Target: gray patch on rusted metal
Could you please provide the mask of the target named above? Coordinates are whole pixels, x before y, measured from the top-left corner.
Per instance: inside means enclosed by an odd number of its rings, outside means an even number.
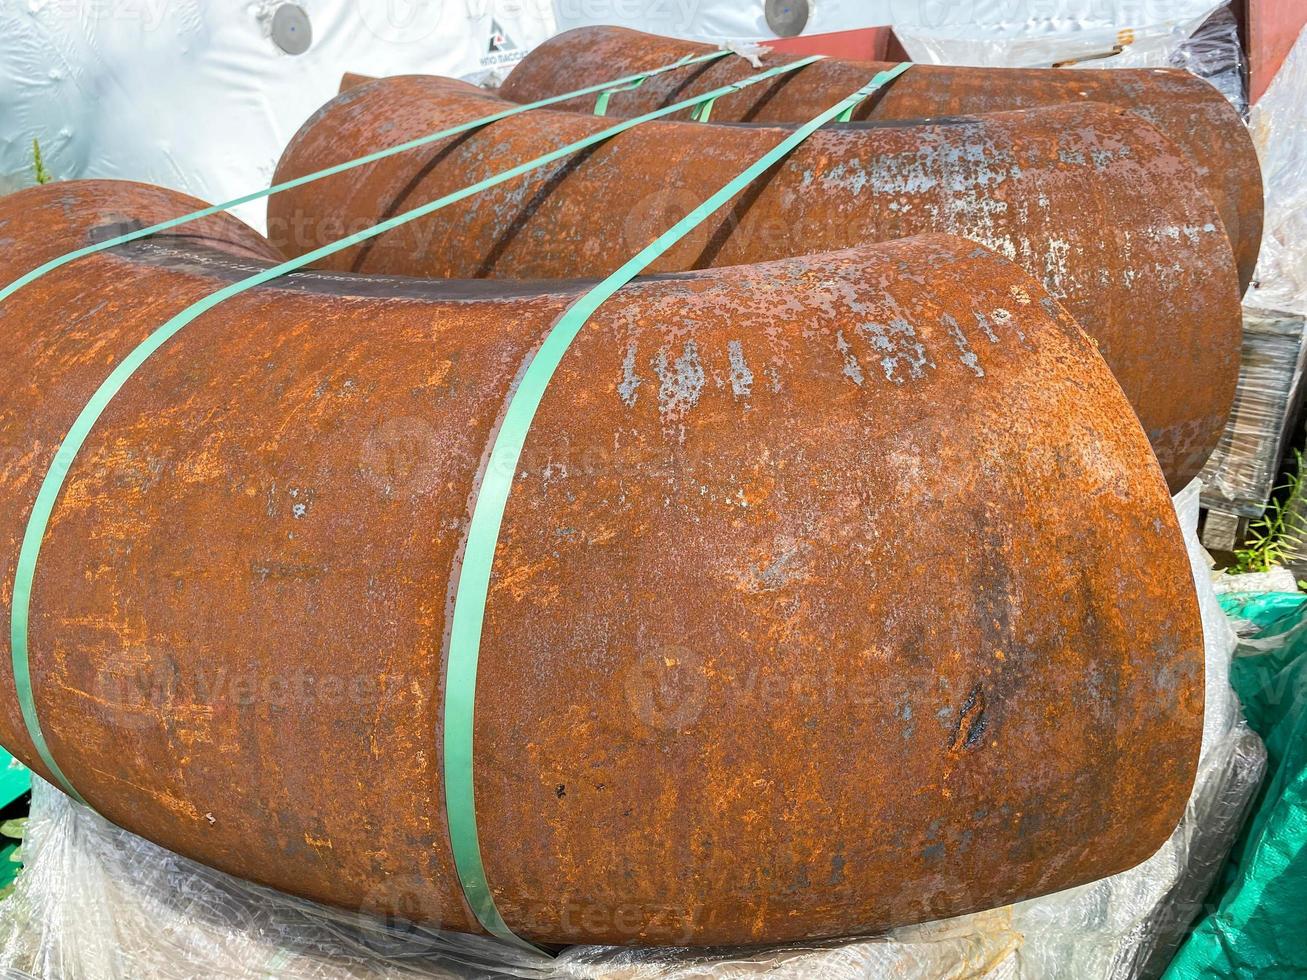
[[[697,404],[705,381],[705,373],[699,358],[695,341],[689,340],[684,343],[682,355],[673,362],[669,363],[666,349],[660,349],[653,361],[654,370],[660,382],[659,393],[660,414],[666,419],[680,417]]]
[[[837,347],[843,357],[844,366],[843,371],[844,375],[852,380],[856,385],[861,386],[864,380],[864,374],[859,363],[842,331],[837,331],[836,338]]]
[[[967,338],[956,319],[951,315],[946,313],[941,317],[959,351],[959,360],[979,377],[983,377],[985,373],[978,363],[978,358],[975,352],[971,347]]]
[[[858,325],[857,330],[880,355],[879,359],[887,380],[899,384],[905,382],[900,370],[906,370],[907,376],[913,379],[924,378],[924,367],[935,367],[924,347],[916,338],[915,330],[907,320],[901,317],[896,317],[885,323],[870,321]]]
[[[754,378],[753,374],[745,362],[741,342],[737,340],[730,340],[728,344],[728,353],[731,369],[731,384],[733,394],[737,397],[745,397],[750,394]]]
[[[978,310],[973,312],[977,325],[982,331],[990,342],[997,343],[999,340],[988,317],[984,312]]]
[[[637,390],[642,381],[635,372],[636,362],[637,346],[635,342],[631,342],[627,348],[623,363],[623,378],[618,387],[619,396],[627,407],[634,407],[637,399]]]

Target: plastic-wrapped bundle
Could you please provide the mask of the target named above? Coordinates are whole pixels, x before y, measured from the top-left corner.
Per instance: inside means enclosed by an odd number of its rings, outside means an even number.
[[[1265,202],[1265,231],[1252,285],[1245,299],[1253,306],[1307,315],[1307,114],[1303,108],[1307,101],[1307,31],[1303,32],[1266,92],[1251,111],[1249,125],[1263,170]]]
[[[1082,16],[1048,17],[1032,14],[1023,20],[1010,16],[935,26],[926,24],[896,26],[895,32],[911,59],[924,64],[996,67],[1140,68],[1165,65],[1178,48],[1197,31],[1218,4],[1212,3],[1204,9],[1178,4],[1141,19],[1126,19],[1125,11],[1117,10],[1104,17],[1101,11]]]
[[[1176,500],[1199,596],[1206,639],[1206,704],[1200,769],[1183,821],[1157,854],[1138,867],[1102,881],[999,910],[902,929],[873,940],[704,954],[674,949],[634,951],[608,947],[572,947],[552,962],[485,940],[332,910],[224,875],[158,847],[108,823],[38,780],[25,848],[27,865],[12,898],[0,906],[0,967],[49,980],[112,976],[176,978],[217,975],[233,980],[255,980],[272,974],[290,980],[507,975],[526,978],[604,977],[714,980],[756,975],[857,980],[867,976],[1092,980],[1154,974],[1195,911],[1232,840],[1266,764],[1262,744],[1243,722],[1227,679],[1234,636],[1212,593],[1204,555],[1196,542],[1197,488],[1192,484]]]
[[[1205,482],[1204,503],[1215,510],[1251,517],[1261,514],[1271,494],[1293,420],[1303,362],[1304,317],[1307,313],[1307,116],[1301,108],[1307,100],[1307,31],[1300,38],[1262,99],[1252,108],[1250,127],[1263,169],[1265,194],[1265,231],[1253,281],[1245,298],[1243,358],[1234,406],[1225,432],[1201,476]]]
[[[1243,318],[1242,359],[1233,407],[1224,433],[1200,475],[1203,485],[1202,502],[1207,507],[1246,517],[1261,516],[1273,489],[1286,448],[1285,443],[1300,400],[1300,385],[1304,364],[1304,318],[1296,314],[1245,308]]]
[[[1246,117],[1248,113],[1246,78],[1247,64],[1239,34],[1237,21],[1227,5],[1217,10],[1188,38],[1179,45],[1162,64],[1184,69],[1205,80],[1216,88]],[[1113,60],[1102,63],[1104,67],[1113,67]]]

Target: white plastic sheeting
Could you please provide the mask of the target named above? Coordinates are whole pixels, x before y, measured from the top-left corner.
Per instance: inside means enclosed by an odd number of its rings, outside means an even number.
[[[1307,315],[1307,108],[1307,30],[1303,32],[1263,96],[1252,109],[1249,125],[1262,167],[1265,205],[1263,239],[1253,283],[1244,301],[1249,305]]]
[[[112,825],[37,779],[24,847],[25,866],[11,897],[0,905],[0,976],[66,980],[104,980],[142,977],[313,980],[454,976],[637,980],[720,980],[756,976],[842,980],[885,977],[1087,980],[1158,974],[1219,869],[1265,767],[1264,748],[1242,719],[1227,678],[1235,637],[1212,592],[1207,557],[1197,542],[1198,491],[1196,482],[1176,497],[1202,610],[1206,642],[1206,707],[1199,774],[1183,822],[1157,854],[1135,869],[1095,883],[1001,909],[898,930],[882,938],[810,947],[706,953],[682,949],[631,950],[607,947],[572,947],[552,961],[481,939],[384,922],[325,908],[246,883],[179,857]]]
[[[1307,351],[1304,320],[1307,316],[1307,111],[1307,34],[1303,33],[1262,98],[1251,110],[1249,125],[1263,171],[1264,221],[1261,249],[1251,285],[1244,298],[1243,357],[1234,405],[1221,441],[1204,467],[1204,504],[1218,511],[1249,517],[1261,516],[1269,500],[1301,416],[1302,379]],[[1289,590],[1297,588],[1290,577]]]
[[[1114,34],[1117,29],[1173,22],[1199,24],[1219,0],[968,0],[809,0],[810,15],[803,33],[808,34],[890,25],[900,28],[916,28],[948,36],[974,39],[983,33],[1001,31],[1011,34],[1074,34],[1106,29]],[[765,21],[763,0],[554,0],[559,31],[586,25],[614,24],[654,33],[709,40],[774,38]]]
[[[343,72],[387,75],[414,72],[478,78],[507,71],[526,51],[555,32],[549,0],[295,0],[307,16],[313,38],[304,54],[288,55],[273,39],[273,24],[282,0],[235,3],[206,0],[1,0],[0,5],[0,184],[19,185],[31,182],[32,139],[39,139],[47,168],[56,178],[101,177],[132,179],[186,191],[208,202],[227,200],[268,185],[282,148],[308,116],[336,93]],[[264,205],[258,201],[235,212],[260,230],[264,222]]]
[[[1164,6],[1155,4],[1151,14],[1134,14],[1123,3],[1120,10],[1100,8],[1079,16],[1031,16],[1024,20],[1005,18],[968,24],[902,25],[895,30],[912,60],[923,63],[1004,67],[1044,67],[1071,62],[1076,67],[1149,67],[1166,65],[1172,53],[1203,24],[1212,13],[1223,5],[1221,0],[1205,0],[1201,3],[1179,2]]]
[[[1246,116],[1246,63],[1235,17],[1223,0],[1209,0],[1191,9],[1177,5],[1171,11],[1159,11],[1157,20],[1111,20],[1093,18],[1070,22],[1059,20],[1036,20],[941,28],[903,27],[895,30],[912,60],[923,63],[1007,67],[1062,67],[1088,69],[1179,67],[1206,79]]]

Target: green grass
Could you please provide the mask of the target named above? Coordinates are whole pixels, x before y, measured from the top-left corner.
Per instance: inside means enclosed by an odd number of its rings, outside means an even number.
[[[1294,469],[1284,484],[1277,488],[1263,516],[1250,524],[1244,546],[1234,552],[1235,564],[1231,570],[1236,573],[1265,572],[1293,557],[1307,535],[1307,475],[1304,471],[1302,452],[1295,450]]]
[[[44,184],[53,180],[53,177],[46,168],[43,159],[38,139],[33,139],[32,145],[33,153],[33,168],[35,179],[38,184]]]

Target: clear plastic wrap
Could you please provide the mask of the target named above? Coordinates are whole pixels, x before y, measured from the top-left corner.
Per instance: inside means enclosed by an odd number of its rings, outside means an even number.
[[[1202,504],[1207,507],[1246,517],[1260,517],[1275,486],[1285,452],[1291,421],[1297,416],[1304,363],[1304,318],[1298,315],[1244,307],[1243,320],[1242,359],[1233,407],[1220,441],[1199,475],[1203,482]]]
[[[545,977],[552,969],[549,957],[524,954],[489,939],[437,931],[333,909],[254,885],[186,859],[113,825],[34,776],[31,811],[24,840],[24,868],[9,899],[0,904],[0,977],[33,977],[42,980],[190,980],[194,978],[278,978],[282,980],[373,980],[491,974],[524,978]]]
[[[1247,118],[1248,113],[1247,94],[1247,61],[1239,35],[1237,20],[1228,6],[1222,6],[1209,16],[1206,21],[1171,53],[1167,62],[1170,66],[1182,68],[1212,84]]]
[[[1307,29],[1300,36],[1265,93],[1251,111],[1249,125],[1262,168],[1265,210],[1262,243],[1253,282],[1244,300],[1249,305],[1307,315],[1307,111]]]
[[[919,63],[1007,67],[1035,67],[1062,66],[1086,68],[1159,67],[1179,62],[1182,67],[1195,67],[1203,77],[1220,76],[1241,65],[1242,59],[1233,17],[1208,19],[1225,5],[1217,0],[1201,4],[1174,2],[1139,6],[1123,4],[1098,5],[1073,15],[1049,15],[1041,8],[1020,21],[1003,14],[962,23],[895,25],[895,32],[911,59]]]
[[[1265,572],[1231,573],[1225,570],[1214,571],[1212,575],[1213,588],[1218,596],[1251,595],[1266,593],[1293,593],[1298,591],[1297,578],[1290,568],[1276,566]]]
[[[1234,407],[1220,443],[1203,470],[1205,507],[1250,518],[1261,515],[1270,496],[1297,418],[1304,358],[1304,321],[1307,316],[1307,115],[1302,108],[1307,99],[1307,35],[1304,31],[1260,102],[1251,109],[1249,124],[1262,168],[1264,195],[1264,226],[1261,248],[1252,283],[1244,299],[1243,359]]]
[[[1187,540],[1206,633],[1206,708],[1199,773],[1186,815],[1169,841],[1148,862],[1112,878],[1002,909],[906,928],[875,939],[746,951],[572,947],[553,960],[517,951],[487,939],[445,933],[326,908],[232,878],[164,850],[113,825],[38,780],[24,847],[26,867],[11,898],[0,904],[0,975],[48,980],[108,980],[112,978],[275,977],[291,980],[472,976],[716,980],[757,975],[843,980],[871,976],[1027,978],[1108,978],[1158,974],[1215,878],[1265,767],[1264,749],[1242,719],[1227,678],[1235,637],[1212,591],[1207,558],[1197,542],[1198,490],[1196,482],[1176,497]]]

